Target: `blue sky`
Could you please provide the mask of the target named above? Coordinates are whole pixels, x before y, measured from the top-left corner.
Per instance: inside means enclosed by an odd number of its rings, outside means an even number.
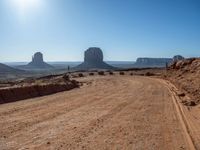
[[[89,47],[94,46],[99,47],[103,50],[105,60],[119,60],[130,61],[134,60],[138,57],[172,57],[173,55],[180,54],[186,57],[200,56],[200,0],[38,0],[31,0],[32,3],[23,5],[23,14],[21,4],[14,4],[18,1],[22,4],[24,0],[1,0],[0,3],[0,62],[19,61],[30,61],[34,52],[39,51],[43,52],[45,61],[78,61],[83,60],[83,52]]]

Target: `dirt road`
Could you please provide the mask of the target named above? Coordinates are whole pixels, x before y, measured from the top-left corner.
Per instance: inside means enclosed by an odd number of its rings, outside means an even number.
[[[183,123],[184,122],[178,112],[173,100],[173,95],[164,83],[157,80],[143,77],[108,77],[91,77],[82,80],[91,81],[89,84],[85,85],[78,89],[47,96],[8,104],[0,105],[0,149],[58,149],[110,149],[157,150],[168,150],[195,149],[187,130]]]

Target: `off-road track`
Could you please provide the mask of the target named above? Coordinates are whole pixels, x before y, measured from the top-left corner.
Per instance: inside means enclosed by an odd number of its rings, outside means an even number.
[[[120,150],[124,149],[143,150],[162,150],[199,149],[199,145],[194,143],[199,139],[198,135],[194,136],[198,126],[193,130],[187,119],[189,114],[185,115],[186,109],[181,106],[178,101],[172,86],[167,82],[157,79],[145,77],[127,76],[107,76],[103,77],[89,77],[81,79],[88,83],[78,89],[42,97],[17,102],[13,103],[0,105],[0,150],[7,149],[13,150],[18,149],[34,149],[38,150],[43,149],[64,149],[89,149],[93,150],[100,149],[111,149]]]

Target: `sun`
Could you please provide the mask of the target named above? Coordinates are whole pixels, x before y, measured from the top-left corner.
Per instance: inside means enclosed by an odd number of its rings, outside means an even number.
[[[10,0],[10,2],[14,8],[15,9],[16,9],[19,14],[20,12],[20,15],[25,15],[30,12],[35,10],[36,11],[41,4],[41,1],[43,0]]]

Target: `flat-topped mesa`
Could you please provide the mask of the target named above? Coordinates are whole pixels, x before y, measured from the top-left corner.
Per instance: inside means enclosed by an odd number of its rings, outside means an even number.
[[[148,58],[138,58],[135,64],[136,67],[162,67],[166,66],[166,62],[167,64],[172,62],[172,59],[170,58],[150,58],[146,57]]]
[[[107,64],[103,61],[103,53],[101,49],[97,47],[91,47],[87,49],[84,54],[84,62],[73,69],[78,70],[83,70],[98,69],[114,69],[114,67]]]
[[[152,58],[146,57],[142,58],[138,58],[135,64],[134,63],[134,67],[142,67],[140,68],[149,67],[165,67],[168,63],[168,65],[174,62],[175,61],[182,60],[185,58],[180,55],[176,55],[172,58]]]

